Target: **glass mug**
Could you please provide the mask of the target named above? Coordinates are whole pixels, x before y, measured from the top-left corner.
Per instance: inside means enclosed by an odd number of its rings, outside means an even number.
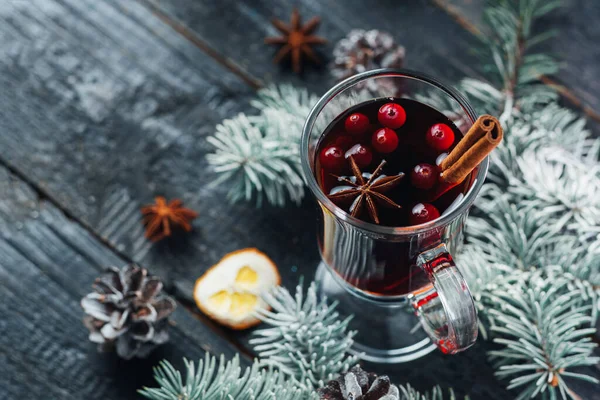
[[[346,109],[373,98],[396,97],[399,90],[402,97],[419,101],[443,113],[465,134],[477,118],[475,111],[460,93],[428,76],[407,70],[381,69],[362,73],[344,80],[328,91],[312,109],[303,128],[301,160],[305,178],[321,209],[318,234],[322,262],[317,271],[320,293],[338,302],[338,309],[344,314],[354,314],[349,328],[357,330],[353,351],[367,361],[386,363],[395,363],[413,360],[428,353],[437,347],[443,352],[452,354],[466,349],[474,343],[478,333],[477,314],[471,294],[451,255],[456,252],[462,241],[463,231],[468,212],[484,181],[488,166],[487,157],[471,174],[467,191],[458,197],[438,219],[420,225],[404,227],[392,227],[377,225],[352,217],[330,201],[320,187],[315,177],[315,163],[318,143],[328,125]]]

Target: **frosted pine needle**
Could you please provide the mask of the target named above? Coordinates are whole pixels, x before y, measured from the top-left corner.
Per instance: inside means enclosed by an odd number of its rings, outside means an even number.
[[[265,199],[270,203],[277,206],[283,206],[287,199],[299,204],[304,195],[304,183],[300,167],[299,145],[298,141],[301,124],[296,118],[286,113],[268,111],[259,118],[252,119],[242,114],[217,126],[215,135],[206,139],[216,150],[207,156],[207,161],[218,176],[212,183],[212,188],[221,185],[228,187],[227,198],[232,202],[255,199],[258,206]]]
[[[568,388],[564,378],[585,380],[594,383],[600,382],[595,378],[571,370],[576,367],[595,365],[600,359],[589,355],[596,346],[589,337],[594,334],[595,329],[590,327],[592,305],[582,300],[579,292],[572,290],[567,279],[559,277],[545,278],[543,272],[539,271],[523,275],[516,283],[500,286],[489,293],[487,301],[500,307],[489,307],[487,312],[495,319],[496,325],[491,328],[496,335],[495,342],[502,346],[500,350],[491,351],[490,355],[498,366],[497,376],[511,379],[508,389],[517,388],[521,390],[516,400],[532,398],[543,392],[548,392],[554,399],[559,393],[562,398],[567,398]]]
[[[285,288],[279,287],[272,293],[265,296],[266,302],[272,307],[272,311],[262,311],[258,317],[271,327],[256,331],[251,343],[264,365],[275,366],[307,388],[317,388],[338,375],[348,370],[357,363],[357,357],[349,354],[355,332],[348,330],[349,318],[341,319],[335,308],[335,304],[329,305],[326,298],[318,299],[316,285],[312,282],[305,294],[302,284],[297,285],[295,296],[291,295]]]
[[[204,360],[199,361],[197,367],[192,361],[184,360],[186,370],[185,377],[168,362],[163,360],[154,370],[155,379],[159,386],[158,388],[145,388],[139,391],[142,396],[152,400],[279,400],[316,400],[317,396],[311,392],[295,387],[285,380],[282,374],[275,371],[262,369],[256,362],[249,368],[244,370],[240,365],[239,356],[230,361],[226,362],[222,355],[219,361],[207,354]]]

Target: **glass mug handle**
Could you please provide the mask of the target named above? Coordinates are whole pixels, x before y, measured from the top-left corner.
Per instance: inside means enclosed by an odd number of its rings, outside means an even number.
[[[417,264],[427,275],[432,284],[412,294],[411,301],[425,331],[442,352],[448,354],[455,354],[468,348],[475,343],[478,335],[478,323],[477,314],[473,299],[466,283],[462,275],[458,270],[445,244],[441,244],[436,247],[421,253],[417,259]]]

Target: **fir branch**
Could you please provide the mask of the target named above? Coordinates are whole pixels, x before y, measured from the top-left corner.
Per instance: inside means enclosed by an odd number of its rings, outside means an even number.
[[[255,332],[256,337],[250,341],[261,360],[261,364],[275,367],[307,388],[316,388],[340,374],[347,371],[357,363],[358,358],[349,352],[356,332],[347,330],[350,318],[341,319],[335,310],[336,304],[328,305],[326,297],[319,299],[315,282],[311,284],[305,294],[301,282],[297,287],[294,297],[285,288],[277,287],[273,293],[265,295],[265,300],[274,311],[262,310],[258,316],[271,328],[261,329]]]
[[[192,361],[185,360],[186,378],[167,361],[162,361],[158,367],[154,368],[154,375],[159,387],[155,388],[144,388],[138,392],[150,400],[294,400],[317,399],[316,394],[296,387],[285,381],[283,375],[276,371],[263,369],[256,362],[244,371],[240,366],[238,356],[226,363],[222,355],[218,364],[215,358],[207,354],[204,360],[199,360],[197,369]]]
[[[546,54],[538,53],[531,54],[532,48],[542,42],[552,37],[553,32],[548,30],[532,36],[532,26],[535,20],[561,6],[561,2],[556,0],[549,1],[535,0],[503,0],[489,3],[484,12],[483,19],[484,25],[492,28],[481,37],[486,47],[485,59],[494,61],[490,64],[485,64],[484,69],[492,74],[496,83],[502,87],[503,99],[497,106],[496,112],[500,113],[502,123],[510,120],[519,98],[525,98],[527,103],[536,102],[535,98],[543,94],[538,91],[532,90],[528,87],[537,83],[542,75],[551,75],[558,71],[559,65],[555,60]],[[544,90],[543,96],[548,98],[548,90]]]
[[[562,154],[570,153],[572,158],[590,165],[597,165],[600,158],[600,139],[594,139],[589,129],[586,128],[586,120],[571,110],[562,107],[555,103],[551,103],[531,111],[529,114],[523,114],[523,120],[543,133],[547,146],[550,147],[563,149]]]
[[[248,201],[255,199],[257,206],[262,205],[263,199],[274,206],[283,206],[290,200],[298,205],[305,194],[304,180],[300,162],[300,144],[303,125],[311,109],[318,100],[316,96],[311,95],[304,89],[299,89],[289,85],[267,87],[259,91],[256,99],[250,103],[259,111],[259,115],[249,116],[241,114],[233,118],[225,120],[217,126],[215,134],[206,140],[214,147],[214,152],[207,155],[207,162],[218,176],[211,184],[211,188],[226,183],[229,188],[227,195],[228,200],[233,203],[243,200]],[[315,123],[315,129],[320,130],[325,128],[332,120],[349,107],[367,99],[368,94],[361,92],[338,97],[327,105]]]
[[[251,105],[263,112],[267,110],[280,111],[295,117],[299,119],[303,123],[314,105],[318,102],[319,97],[311,94],[305,89],[300,89],[288,84],[284,84],[277,86],[270,86],[258,91],[256,99],[251,102]],[[298,138],[301,132],[297,132]]]
[[[549,245],[546,252],[543,256],[544,272],[548,277],[560,277],[566,279],[569,286],[569,290],[581,293],[581,300],[596,306],[592,308],[592,326],[594,326],[600,309],[600,240],[590,243],[586,240],[581,241],[581,237],[573,235],[574,236],[566,236],[561,240]]]
[[[508,201],[506,196],[498,195],[502,190],[496,186],[495,190],[490,190],[478,200],[478,207],[484,211],[485,218],[471,217],[466,228],[469,242],[475,245],[482,253],[496,264],[508,266],[514,269],[523,270],[540,267],[540,251],[548,244],[561,238],[556,235],[557,231],[545,213],[536,209],[524,207]]]
[[[207,160],[213,171],[220,176],[210,184],[213,188],[225,182],[229,187],[227,198],[232,202],[255,199],[260,206],[264,197],[270,203],[277,206],[283,206],[288,198],[298,204],[304,196],[304,181],[300,166],[299,145],[298,140],[302,122],[297,118],[286,113],[269,110],[256,118],[248,117],[242,114],[217,126],[215,135],[206,140],[215,147],[215,152],[207,155]]]
[[[563,155],[557,149],[547,148],[518,158],[516,162],[519,168],[519,174],[513,177],[513,181],[509,183],[508,191],[514,196],[515,201],[520,203],[529,208],[538,210],[543,215],[553,216],[554,229],[560,230],[564,227],[576,232],[580,232],[588,228],[600,225],[600,173],[600,165],[590,166]]]
[[[538,108],[530,113],[525,113],[515,110],[513,119],[505,124],[505,137],[503,143],[492,153],[489,178],[493,182],[503,187],[507,186],[520,176],[519,164],[514,161],[524,158],[524,153],[528,153],[527,159],[536,159],[542,157],[539,152],[552,153],[552,157],[564,163],[583,164],[590,166],[597,171],[600,154],[600,139],[593,139],[590,131],[585,128],[586,121],[572,111],[551,103]]]
[[[493,340],[503,347],[499,350],[489,352],[498,367],[497,377],[510,379],[509,389],[516,388],[522,389],[517,400],[532,398],[541,393],[549,393],[553,399],[559,394],[564,400],[571,394],[564,378],[577,379],[598,383],[598,379],[582,374],[573,372],[572,368],[595,365],[600,359],[591,355],[596,345],[589,336],[594,334],[595,329],[590,327],[591,320],[590,312],[593,307],[589,302],[583,302],[579,291],[573,290],[566,278],[545,275],[542,270],[522,274],[518,279],[512,278],[505,284],[487,294],[485,301],[489,303],[488,313],[497,322],[491,329],[497,337]]]
[[[486,308],[489,305],[484,302],[484,297],[490,292],[497,288],[499,284],[504,284],[507,276],[514,276],[519,271],[515,271],[513,267],[497,263],[487,252],[478,246],[473,244],[465,244],[457,257],[457,262],[461,269],[461,272],[468,285],[476,305],[479,320],[478,323],[480,333],[483,338],[487,340],[490,336],[489,330],[494,324],[493,319],[488,316]]]
[[[487,22],[496,30],[489,41],[495,64],[487,69],[496,72],[497,82],[502,89],[499,96],[487,83],[463,80],[460,87],[476,105],[487,112],[500,113],[505,127],[505,141],[493,155],[489,177],[494,183],[485,185],[478,203],[481,217],[470,219],[467,231],[469,244],[460,258],[467,281],[472,288],[479,312],[482,333],[504,347],[490,353],[498,366],[497,376],[510,379],[509,388],[520,388],[519,400],[540,395],[565,398],[576,396],[568,389],[565,377],[597,382],[595,378],[571,371],[573,367],[591,365],[599,361],[591,355],[594,346],[589,337],[595,333],[593,326],[598,310],[598,277],[600,273],[600,259],[590,238],[596,235],[600,205],[591,193],[597,193],[599,141],[592,139],[583,119],[556,104],[557,94],[537,81],[541,75],[554,73],[558,67],[556,61],[546,55],[529,53],[531,47],[552,35],[547,31],[531,36],[531,27],[535,19],[558,6],[558,2],[545,3],[534,0],[496,2],[486,13]]]
[[[225,120],[217,126],[215,134],[206,140],[215,148],[214,152],[207,155],[207,161],[218,177],[211,183],[212,188],[224,183],[229,186],[227,198],[233,203],[243,200],[247,201],[255,199],[257,206],[261,205],[264,199],[269,203],[276,206],[284,206],[289,199],[298,205],[305,195],[304,180],[300,163],[300,141],[303,124],[312,106],[318,99],[302,89],[298,89],[290,85],[268,87],[259,91],[257,99],[251,103],[260,113],[254,116],[239,115],[232,119]]]

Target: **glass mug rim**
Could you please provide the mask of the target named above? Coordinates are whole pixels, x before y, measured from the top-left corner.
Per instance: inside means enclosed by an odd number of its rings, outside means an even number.
[[[408,236],[421,233],[447,225],[462,214],[467,211],[474,201],[484,182],[489,167],[489,157],[485,158],[480,164],[475,180],[460,203],[449,212],[434,220],[423,224],[405,227],[397,227],[383,226],[361,220],[352,216],[334,204],[325,194],[320,187],[315,177],[311,164],[315,161],[310,159],[309,151],[310,147],[310,138],[313,127],[318,117],[328,103],[336,96],[347,89],[366,79],[384,77],[398,77],[412,79],[426,83],[444,92],[459,103],[470,119],[472,124],[476,121],[477,115],[474,109],[463,95],[455,89],[430,76],[412,70],[387,68],[366,71],[345,79],[326,92],[319,100],[311,110],[303,127],[301,145],[301,165],[308,186],[320,204],[326,207],[336,218],[349,223],[365,233],[374,233],[389,236]]]

